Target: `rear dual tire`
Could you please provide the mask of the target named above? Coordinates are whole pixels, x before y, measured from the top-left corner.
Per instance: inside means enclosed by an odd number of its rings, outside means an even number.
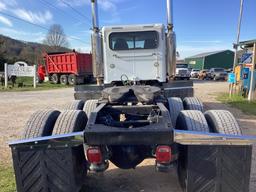
[[[83,110],[85,102],[82,100],[75,100],[66,105],[65,109],[68,110]]]
[[[60,78],[60,83],[63,85],[68,85],[68,76],[66,75],[61,75]]]
[[[59,84],[60,82],[59,75],[57,74],[53,74],[49,77],[51,77],[51,81],[55,84]]]
[[[76,75],[72,74],[71,74],[69,75],[68,76],[68,81],[69,85],[76,85],[77,84],[77,80]]]
[[[185,97],[183,101],[185,111],[186,110],[197,110],[202,112],[204,111],[203,107],[203,103],[196,97]]]
[[[203,146],[179,145],[178,173],[180,183],[184,192],[229,192],[249,192],[249,184],[251,160],[251,146]],[[176,129],[183,129],[191,131],[209,132],[240,135],[241,131],[234,117],[230,112],[221,110],[211,110],[206,112],[204,116],[203,112],[187,110],[189,111],[183,111],[179,114],[176,125]]]
[[[55,84],[57,84],[61,83],[63,85],[76,85],[77,83],[77,78],[75,74],[71,74],[67,75],[64,74],[59,76],[58,74],[52,74],[51,77],[51,81]]]
[[[170,115],[172,122],[172,123],[175,128],[176,124],[176,121],[179,114],[182,110],[197,110],[203,112],[203,104],[198,98],[194,97],[185,97],[183,101],[182,100],[181,98],[177,97],[171,97],[169,98],[168,99],[168,104]]]
[[[85,177],[87,172],[86,160],[84,155],[83,146],[79,146],[75,147],[70,147],[42,149],[15,151],[13,151],[14,157],[14,162],[20,162],[14,164],[14,167],[16,175],[17,190],[26,192],[29,191],[39,191],[43,190],[47,191],[66,192],[72,191],[77,192],[81,189]],[[23,137],[25,139],[54,135],[65,134],[84,130],[87,122],[87,117],[84,111],[78,110],[69,110],[61,112],[54,110],[41,110],[34,113],[29,120],[26,125]]]
[[[86,114],[88,118],[90,117],[91,113],[92,112],[96,109],[98,104],[98,100],[87,100],[84,105],[84,108],[83,109]]]

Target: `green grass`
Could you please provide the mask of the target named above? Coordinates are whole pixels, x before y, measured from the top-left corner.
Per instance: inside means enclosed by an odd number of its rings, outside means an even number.
[[[14,192],[16,191],[15,178],[14,173],[12,168],[13,167],[0,165],[0,191],[3,192]]]
[[[235,108],[239,109],[245,113],[248,114],[252,115],[256,115],[256,101],[250,102],[245,98],[238,94],[232,95],[232,96],[230,99],[229,94],[225,93],[221,93],[223,94],[218,95],[217,100],[222,101],[220,102],[225,103]]]
[[[41,84],[37,84],[37,89],[33,88],[33,78],[31,77],[18,77],[16,81],[16,85],[12,88],[12,86],[11,82],[8,82],[8,87],[6,90],[5,87],[0,85],[0,92],[7,91],[36,91],[52,89],[65,88],[69,87],[71,86],[67,86],[59,84],[53,84],[49,82],[45,82]],[[18,83],[23,83],[23,85],[26,85],[21,88],[18,88]]]

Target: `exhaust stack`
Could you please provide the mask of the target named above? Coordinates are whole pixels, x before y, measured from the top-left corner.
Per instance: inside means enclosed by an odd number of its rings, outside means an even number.
[[[172,11],[173,7],[173,0],[167,0],[167,18],[168,30],[173,30],[173,9]]]
[[[92,45],[92,51],[93,69],[93,74],[97,81],[97,84],[100,85],[102,84],[103,80],[104,73],[103,64],[102,44],[102,38],[100,32],[98,18],[98,11],[97,0],[91,0],[92,13],[92,17],[93,31],[91,39]]]
[[[167,38],[167,65],[168,79],[173,78],[175,77],[176,69],[176,36],[173,30],[173,0],[167,0],[167,28],[168,30],[166,40]]]

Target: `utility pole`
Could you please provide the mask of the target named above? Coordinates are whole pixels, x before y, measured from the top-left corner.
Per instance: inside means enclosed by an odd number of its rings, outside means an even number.
[[[236,67],[238,63],[237,64],[238,56],[238,46],[240,39],[241,23],[242,22],[243,10],[244,0],[240,0],[240,11],[238,20],[237,33],[236,44],[234,45],[235,51],[233,66],[233,73],[235,73],[235,67]],[[234,85],[234,83],[231,83],[229,89],[229,96],[231,97],[233,93]]]
[[[240,39],[241,24],[242,20],[243,12],[243,8],[244,0],[240,0],[240,11],[238,24],[237,31],[237,37],[235,47],[235,52],[233,66],[233,73],[235,70],[235,68],[237,64],[238,56],[238,46]]]
[[[252,64],[251,73],[250,86],[248,95],[248,99],[250,102],[253,101],[254,97],[255,82],[254,81],[255,77],[254,76],[256,75],[254,75],[256,60],[256,43],[254,43],[253,48],[253,53]]]

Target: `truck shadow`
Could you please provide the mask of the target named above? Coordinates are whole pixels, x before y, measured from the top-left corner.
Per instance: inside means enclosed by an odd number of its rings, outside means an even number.
[[[85,184],[80,192],[110,192],[108,191],[115,192],[154,192],[158,191],[165,192],[181,192],[175,167],[168,173],[161,173],[156,171],[154,165],[144,165],[150,162],[150,163],[154,161],[150,160],[144,160],[146,161],[141,163],[136,169],[132,170],[122,170],[111,165],[110,164],[110,169],[103,173],[88,173],[86,179]]]

